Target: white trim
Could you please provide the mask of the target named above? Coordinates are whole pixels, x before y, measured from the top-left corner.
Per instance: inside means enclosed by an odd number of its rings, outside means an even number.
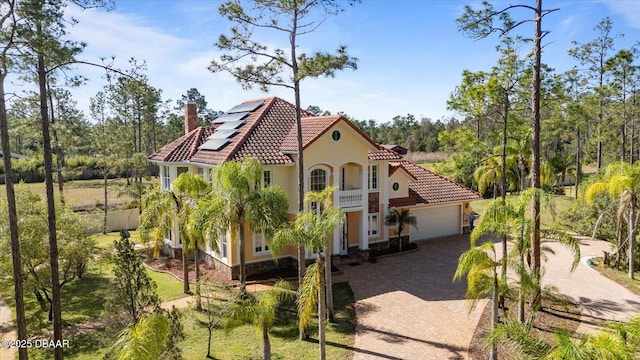
[[[368,214],[367,217],[367,234],[369,238],[376,238],[380,236],[380,218],[379,213],[374,213],[372,214]],[[375,230],[375,234],[370,231],[372,223],[372,218],[374,217],[376,218],[375,223],[376,223]]]
[[[368,164],[367,167],[367,190],[371,192],[375,192],[379,191],[380,185],[379,187],[380,179],[380,166],[377,164]],[[372,171],[372,170],[375,166],[375,177],[371,177]],[[371,187],[374,182],[374,181],[375,179],[375,187]]]
[[[267,240],[264,234],[265,233],[256,233],[254,230],[252,233],[252,244],[253,254],[254,256],[265,255],[271,254],[269,247],[267,243]],[[256,239],[258,239],[258,237],[261,237],[261,242],[260,246],[262,250],[258,251],[256,249],[258,244],[256,243]]]

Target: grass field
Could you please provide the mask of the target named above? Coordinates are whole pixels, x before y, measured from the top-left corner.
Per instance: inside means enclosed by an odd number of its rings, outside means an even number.
[[[68,204],[74,207],[87,208],[91,208],[104,203],[104,197],[103,180],[77,180],[64,183],[64,189],[65,199]],[[108,179],[108,194],[107,199],[109,206],[121,206],[132,200],[127,196],[118,197],[119,189],[127,184],[125,179]],[[30,189],[33,193],[38,195],[44,199],[46,194],[45,183],[24,183],[19,186],[24,186]],[[5,199],[6,196],[5,184],[0,185],[0,196]],[[157,179],[151,179],[142,181],[146,185],[158,183]],[[58,186],[54,183],[54,194],[58,197]]]

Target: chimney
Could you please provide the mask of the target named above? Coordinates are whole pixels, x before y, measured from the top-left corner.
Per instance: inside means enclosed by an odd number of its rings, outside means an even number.
[[[185,116],[184,120],[185,134],[187,134],[196,128],[197,128],[197,104],[193,101],[187,101],[184,106]]]

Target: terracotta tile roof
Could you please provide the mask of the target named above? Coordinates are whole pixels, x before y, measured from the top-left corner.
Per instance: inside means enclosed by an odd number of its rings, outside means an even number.
[[[400,167],[404,169],[417,180],[409,182],[409,196],[404,198],[389,199],[389,207],[402,207],[411,206],[419,204],[429,204],[471,200],[481,198],[479,194],[465,187],[436,174],[409,161],[406,160],[398,162],[389,162],[390,173]]]
[[[239,127],[237,133],[231,137],[229,143],[217,150],[198,149],[220,125],[216,124],[206,127],[200,127],[172,142],[149,156],[150,161],[167,162],[190,162],[204,164],[215,165],[228,160],[240,160],[249,156],[259,158],[263,164],[286,164],[294,162],[288,153],[297,151],[297,132],[295,124],[295,106],[279,98],[272,98],[250,100],[243,103],[261,100],[265,103],[244,118],[245,124]],[[308,111],[303,111],[302,125],[303,133],[303,148],[305,148],[325,133],[338,122],[343,120],[372,145],[377,150],[369,151],[369,158],[373,160],[393,160],[402,159],[399,155],[392,151],[382,148],[374,142],[353,124],[341,115],[323,116],[313,116]]]
[[[245,124],[238,128],[238,132],[230,138],[230,143],[217,150],[198,149],[221,124],[214,124],[207,127],[200,127],[172,142],[149,156],[149,160],[164,162],[190,162],[214,165],[231,159],[238,160],[250,156],[258,158],[265,164],[280,164],[291,163],[292,159],[280,151],[280,145],[295,123],[295,106],[279,98],[273,97],[264,99],[256,99],[244,102],[245,103],[263,100],[264,104],[244,118]],[[302,115],[307,116],[311,114],[304,111]]]
[[[393,160],[402,159],[403,157],[397,153],[395,152],[382,147],[380,147],[379,150],[375,151],[369,151],[368,156],[369,160]]]
[[[301,118],[303,143],[303,149],[309,145],[327,131],[332,126],[342,118],[340,115],[333,115],[329,116],[307,117]],[[297,141],[297,130],[295,124],[290,129],[281,146],[281,150],[287,152],[294,152],[298,150]]]

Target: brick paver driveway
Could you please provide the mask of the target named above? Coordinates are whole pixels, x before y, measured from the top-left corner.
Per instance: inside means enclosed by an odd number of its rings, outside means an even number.
[[[459,255],[470,247],[467,235],[419,242],[417,252],[380,259],[374,264],[366,263],[356,266],[343,266],[343,271],[354,292],[356,303],[357,326],[354,348],[354,359],[438,359],[466,359],[468,347],[486,301],[481,301],[472,313],[468,314],[468,304],[465,299],[466,281],[451,283]]]

